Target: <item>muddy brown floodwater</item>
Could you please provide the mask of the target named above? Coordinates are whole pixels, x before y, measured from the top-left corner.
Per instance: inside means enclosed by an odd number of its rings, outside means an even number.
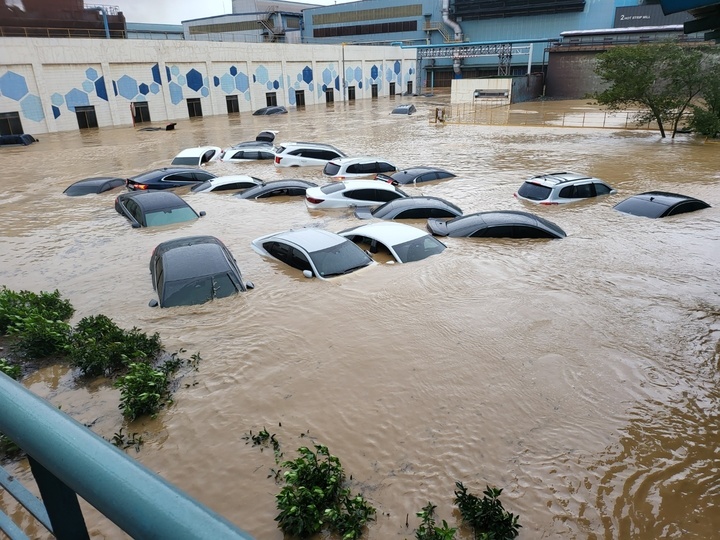
[[[74,320],[103,313],[122,327],[160,333],[166,350],[201,354],[200,371],[185,378],[172,406],[156,417],[125,425],[117,407],[119,396],[107,381],[81,384],[65,366],[42,369],[23,380],[24,385],[109,440],[122,427],[147,441],[133,457],[260,540],[278,540],[272,455],[248,445],[242,437],[265,427],[278,437],[287,458],[295,458],[297,447],[315,442],[326,444],[379,514],[366,533],[371,540],[414,538],[415,514],[430,501],[437,505],[437,519],[460,523],[452,501],[456,480],[478,495],[488,485],[500,486],[505,507],[520,516],[520,538],[684,538],[717,538],[720,530],[720,386],[718,345],[720,337],[720,147],[689,135],[663,140],[653,131],[429,123],[434,98],[413,98],[420,113],[409,117],[388,114],[400,98],[312,107],[276,117],[210,117],[179,122],[175,131],[144,132],[129,128],[49,134],[30,147],[2,149],[0,283],[12,289],[59,290],[77,309]],[[256,255],[249,243],[259,235],[308,225],[338,231],[360,223],[350,211],[309,212],[300,197],[254,203],[223,194],[184,194],[192,206],[208,215],[194,223],[135,230],[113,208],[115,192],[69,199],[62,189],[80,178],[102,175],[126,176],[166,164],[182,148],[205,144],[224,146],[251,139],[263,129],[279,129],[278,141],[328,141],[352,154],[380,155],[402,167],[420,164],[445,167],[459,175],[455,179],[406,191],[446,198],[468,213],[501,209],[529,210],[557,223],[569,234],[564,240],[447,239],[443,254],[406,265],[384,263],[332,281],[313,279]],[[147,267],[151,250],[163,240],[197,234],[217,235],[230,247],[255,291],[199,306],[167,309],[148,308],[153,292]],[[563,207],[525,207],[512,196],[525,177],[553,170],[574,170],[601,177],[619,192],[601,200]],[[633,194],[651,190],[679,192],[706,200],[713,208],[659,220],[632,217],[615,211],[612,205]],[[247,173],[267,180],[294,177],[323,181],[320,169],[279,169],[264,162],[245,164],[210,163],[206,168],[217,174]],[[513,105],[520,116],[592,107],[581,101]],[[1,503],[35,539],[48,536],[4,494]],[[122,533],[91,510],[87,517],[94,538],[123,538]],[[27,465],[18,463],[10,471],[27,480]]]

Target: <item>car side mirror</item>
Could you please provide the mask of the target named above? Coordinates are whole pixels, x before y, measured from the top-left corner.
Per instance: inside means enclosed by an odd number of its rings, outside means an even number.
[[[158,307],[159,303],[156,299],[152,299],[149,303],[149,307]]]
[[[249,281],[245,283],[245,285],[246,289],[251,290],[255,288],[254,283],[250,281]]]
[[[206,215],[206,212],[204,211],[200,211],[199,214],[200,217],[202,217]]]
[[[314,276],[313,272],[310,270],[303,270],[303,273],[304,277],[309,278],[313,278]]]

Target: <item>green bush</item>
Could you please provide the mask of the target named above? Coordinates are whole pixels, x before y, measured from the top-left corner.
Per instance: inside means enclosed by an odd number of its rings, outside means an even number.
[[[720,136],[720,117],[714,112],[695,106],[691,108],[694,110],[689,123],[690,129],[699,134],[713,138]]]
[[[452,540],[455,538],[456,528],[450,528],[444,519],[441,527],[436,526],[435,515],[436,506],[429,502],[421,511],[415,514],[421,518],[421,525],[416,531],[416,540]]]
[[[48,318],[38,311],[32,311],[22,316],[13,316],[6,333],[14,339],[12,346],[16,354],[28,358],[44,358],[49,356],[64,355],[71,330],[71,326],[63,320]]]
[[[8,376],[16,380],[20,378],[21,374],[21,370],[20,366],[11,363],[5,358],[0,358],[0,372],[4,373]]]
[[[135,327],[129,331],[124,330],[117,326],[111,319],[104,315],[84,317],[76,326],[69,339],[68,350],[71,364],[79,369],[85,375],[91,376],[108,375],[126,368],[129,364],[135,361],[145,361],[156,356],[161,351],[161,343],[158,333],[148,336]]]
[[[482,500],[467,491],[461,482],[456,482],[455,501],[465,522],[473,528],[476,540],[509,540],[518,536],[518,530],[521,526],[518,522],[519,517],[507,512],[499,500],[502,489],[494,488],[487,486]]]
[[[10,290],[3,286],[0,290],[0,334],[6,334],[10,325],[19,318],[24,318],[33,313],[39,313],[49,319],[65,321],[69,320],[74,313],[74,309],[69,301],[61,299],[58,289],[51,293],[45,292],[38,294],[28,291],[22,291],[18,292]]]
[[[169,383],[167,376],[163,371],[155,369],[147,363],[136,362],[130,364],[127,374],[118,378],[114,385],[120,389],[121,397],[119,407],[123,412],[124,416],[130,420],[146,414],[153,416],[157,414],[162,406],[168,401],[169,395],[168,387]]]

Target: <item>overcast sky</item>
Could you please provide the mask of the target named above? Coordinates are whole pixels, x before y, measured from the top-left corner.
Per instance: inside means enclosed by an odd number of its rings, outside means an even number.
[[[180,24],[180,21],[232,13],[232,0],[117,0],[113,2],[103,2],[109,5],[118,6],[120,11],[124,13],[126,21],[132,23],[151,23]],[[321,5],[330,5],[344,3],[352,0],[292,0],[299,3]],[[92,1],[86,0],[86,4],[91,5]]]

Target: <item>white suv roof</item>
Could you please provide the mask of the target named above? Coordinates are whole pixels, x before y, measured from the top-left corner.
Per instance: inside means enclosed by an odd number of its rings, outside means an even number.
[[[515,194],[516,198],[536,204],[551,205],[575,202],[616,193],[616,190],[601,180],[597,178],[582,174],[571,172],[555,172],[532,177],[525,181]]]
[[[527,180],[529,181],[550,187],[553,187],[559,184],[584,180],[592,180],[593,178],[589,176],[572,172],[555,172],[534,176]]]
[[[329,161],[338,157],[347,156],[343,151],[329,144],[308,142],[287,142],[276,146],[274,150],[275,155],[274,164],[277,167],[318,166],[323,166]]]

